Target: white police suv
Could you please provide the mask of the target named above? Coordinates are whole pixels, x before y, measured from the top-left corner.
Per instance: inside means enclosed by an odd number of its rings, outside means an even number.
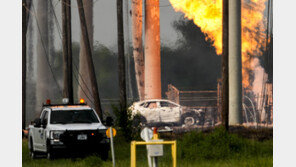
[[[57,154],[66,152],[79,152],[77,153],[93,152],[98,153],[102,159],[108,159],[109,144],[109,140],[106,135],[106,127],[102,123],[100,119],[96,113],[94,109],[85,104],[83,99],[81,99],[79,104],[72,105],[66,104],[58,104],[60,105],[50,104],[50,100],[47,100],[47,104],[44,104],[41,113],[40,118],[34,119],[33,125],[29,125],[29,133],[28,138],[30,154],[31,158],[35,158],[39,154],[45,154],[49,160],[50,159],[54,158]]]

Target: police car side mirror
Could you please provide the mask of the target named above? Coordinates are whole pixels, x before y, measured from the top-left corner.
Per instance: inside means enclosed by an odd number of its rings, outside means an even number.
[[[109,116],[106,118],[106,126],[112,126],[113,124],[113,118]]]
[[[41,119],[40,118],[36,118],[34,121],[34,127],[41,127]]]
[[[44,119],[42,122],[42,127],[45,128],[46,128],[47,124],[47,119]]]

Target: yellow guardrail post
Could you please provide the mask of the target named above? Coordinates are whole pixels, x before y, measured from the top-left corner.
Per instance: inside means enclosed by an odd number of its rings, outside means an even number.
[[[131,144],[131,167],[136,167],[136,146],[135,141],[132,141]]]
[[[176,147],[177,147],[176,141],[174,141],[174,142],[171,147],[172,147],[171,151],[172,149],[171,153],[172,151],[173,163],[173,167],[174,167],[178,166],[176,165],[177,163],[177,156],[176,151],[177,151]]]

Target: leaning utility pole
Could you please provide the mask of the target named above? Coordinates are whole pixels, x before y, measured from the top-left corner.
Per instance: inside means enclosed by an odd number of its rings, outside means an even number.
[[[229,5],[229,0],[223,0],[223,11],[222,16],[223,14],[222,23],[222,48],[222,111],[221,115],[222,119],[222,125],[227,131],[229,128],[229,103],[229,80],[228,71],[229,65],[228,67],[229,56],[228,58],[229,50],[228,46],[229,44],[228,38],[229,30],[229,22],[228,18],[229,14],[229,8],[228,3]]]
[[[92,91],[91,90],[91,82],[89,77],[88,76],[89,73],[86,55],[86,50],[83,41],[82,37],[82,33],[81,32],[80,39],[80,44],[79,63],[79,79],[78,81],[80,85],[78,88],[78,97],[80,98],[84,98],[87,103],[92,107],[94,108],[95,107],[93,103],[94,100]],[[82,0],[83,4],[87,4],[88,5],[84,5],[85,21],[86,20],[88,36],[89,41],[91,50],[93,53],[93,36],[94,32],[93,19],[93,0]]]
[[[241,0],[231,0],[229,4],[229,124],[232,125],[238,125],[242,124],[242,73],[241,50]]]
[[[72,58],[71,31],[71,1],[69,0],[62,0],[62,23],[63,49],[63,60],[64,64],[63,69],[64,79],[64,83],[63,94],[64,98],[68,98],[69,100],[69,104],[73,104],[73,92],[72,73]]]
[[[25,129],[26,123],[26,66],[26,41],[27,23],[27,14],[28,14],[26,10],[28,9],[26,0],[22,0],[22,129]]]
[[[120,104],[121,112],[126,112],[127,107],[126,102],[126,78],[125,67],[124,48],[124,43],[123,24],[123,1],[121,0],[117,0],[117,27],[118,35],[117,33],[118,43],[118,68],[119,84],[119,88]],[[123,114],[126,116],[126,113]]]
[[[143,53],[142,34],[142,30],[143,24],[142,20],[143,15],[142,14],[143,0],[132,0],[132,5],[131,3],[132,9],[132,32],[133,50],[133,54],[135,67],[135,71],[137,86],[138,93],[139,99],[140,101],[144,100],[145,96],[144,91],[144,57]]]
[[[81,27],[82,38],[85,46],[87,63],[88,64],[89,76],[91,83],[91,88],[93,95],[94,99],[95,109],[100,118],[103,119],[103,115],[101,107],[100,99],[98,89],[97,83],[94,66],[92,58],[92,55],[91,48],[88,36],[88,32],[86,23],[84,11],[83,4],[82,0],[77,0],[79,15],[80,19]]]

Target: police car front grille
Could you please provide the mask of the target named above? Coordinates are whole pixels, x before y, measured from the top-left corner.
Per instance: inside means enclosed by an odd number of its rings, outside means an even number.
[[[102,139],[104,138],[103,134],[99,133],[99,131],[97,130],[81,130],[77,131],[71,130],[67,130],[60,136],[60,140],[66,145],[78,145],[83,144],[81,145],[88,144],[99,144]],[[78,135],[86,135],[87,137],[87,139],[85,140],[78,140]]]

